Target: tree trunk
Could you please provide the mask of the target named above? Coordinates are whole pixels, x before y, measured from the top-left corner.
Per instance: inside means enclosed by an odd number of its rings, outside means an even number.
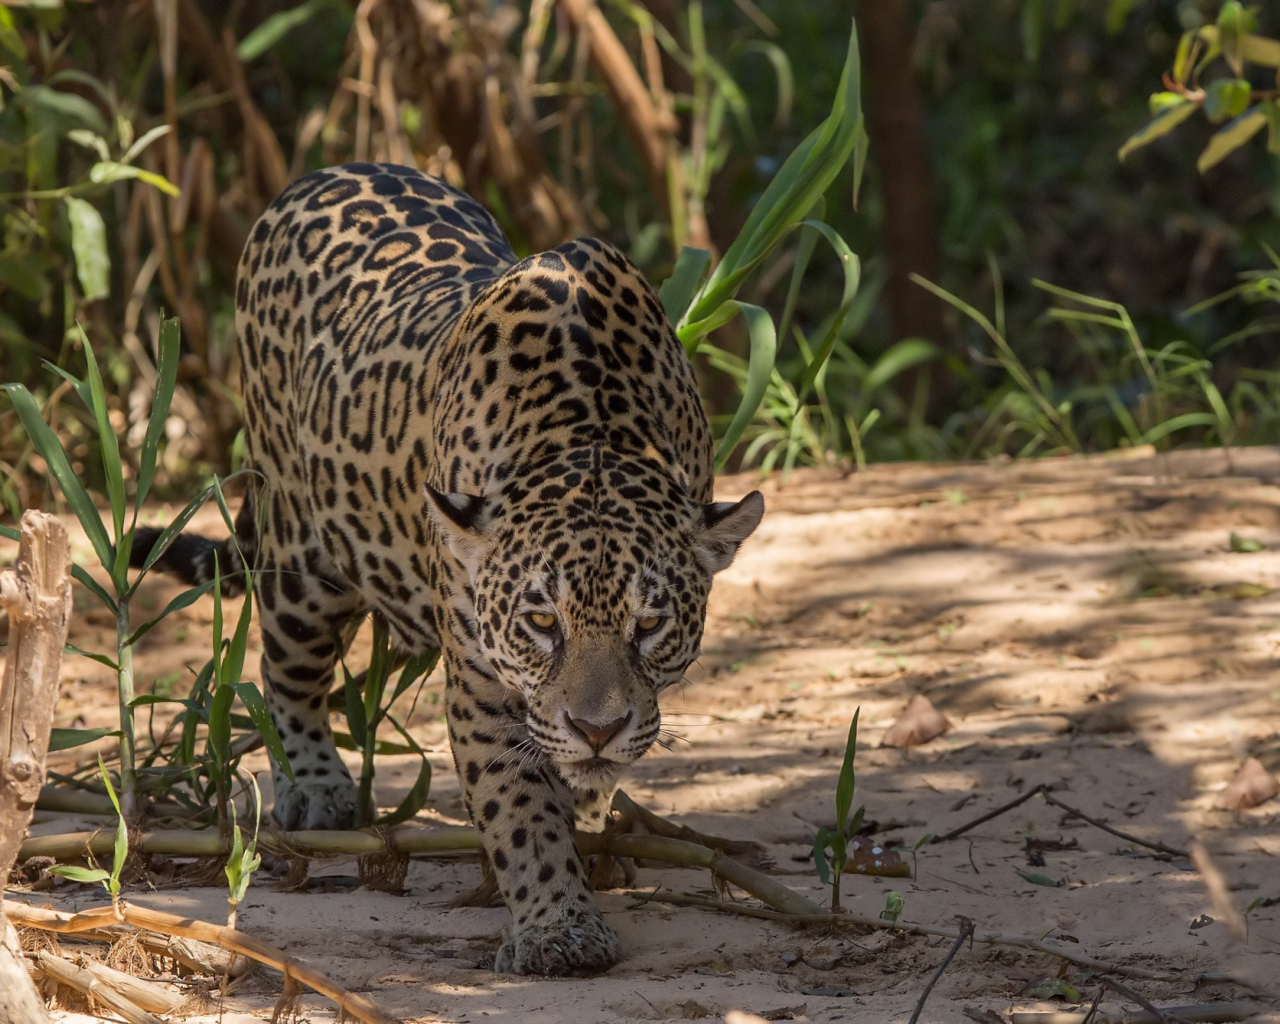
[[[925,130],[925,113],[912,62],[913,26],[908,0],[859,0],[858,7],[869,135],[884,208],[883,237],[891,271],[885,295],[896,338],[918,337],[942,344],[943,329],[940,300],[910,280],[911,272],[936,281],[939,267],[939,247],[933,201],[931,165]],[[930,412],[939,413],[953,388],[936,363],[930,383]]]
[[[22,516],[19,558],[14,568],[0,574],[0,603],[9,615],[7,658],[0,684],[0,882],[8,879],[45,777],[45,762],[58,692],[60,662],[70,620],[71,600],[69,545],[64,527],[55,516],[32,510]],[[45,1024],[50,1018],[28,974],[15,931],[5,917],[0,902],[0,1024]]]

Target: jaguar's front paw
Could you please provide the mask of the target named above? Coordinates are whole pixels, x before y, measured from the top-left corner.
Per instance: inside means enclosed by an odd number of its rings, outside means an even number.
[[[350,777],[344,775],[324,780],[300,780],[292,783],[282,776],[276,777],[273,816],[283,830],[340,830],[355,827],[357,787]]]
[[[604,971],[618,961],[620,953],[618,936],[594,908],[580,912],[574,919],[553,924],[523,928],[510,934],[497,953],[494,965],[495,972],[523,975],[583,975]]]

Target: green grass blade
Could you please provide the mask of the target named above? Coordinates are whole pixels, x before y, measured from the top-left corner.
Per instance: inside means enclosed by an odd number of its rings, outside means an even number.
[[[411,686],[420,679],[425,679],[435,669],[440,657],[440,652],[436,650],[411,657],[405,665],[402,670],[388,707],[392,705]]]
[[[798,401],[803,402],[829,358],[854,302],[860,281],[860,261],[840,235],[828,225],[820,221],[805,221],[803,227],[816,231],[827,240],[841,262],[844,280],[841,302],[811,360],[798,391]]]
[[[387,718],[408,744],[421,758],[421,762],[418,776],[410,790],[394,811],[379,818],[375,824],[385,826],[398,824],[411,818],[421,810],[429,796],[432,777],[432,771],[430,763],[421,747],[394,716],[388,714]]]
[[[659,288],[659,297],[668,318],[672,325],[678,324],[686,311],[706,271],[711,259],[711,253],[706,250],[686,246],[681,249],[671,276]]]
[[[115,598],[92,577],[85,568],[73,562],[72,567],[72,576],[100,599],[113,615],[117,614],[118,606]]]
[[[45,422],[33,397],[23,384],[4,384],[3,389],[8,395],[30,439],[43,459],[89,539],[102,566],[109,571],[114,567],[115,551],[97,509],[72,468],[66,452],[58,438]]]
[[[856,786],[855,762],[857,733],[860,711],[860,706],[855,711],[849,731],[844,755],[837,783],[836,800],[836,830],[843,835]]]
[[[1157,424],[1145,433],[1142,440],[1147,443],[1154,443],[1179,430],[1197,426],[1217,427],[1217,418],[1210,413],[1200,412],[1182,414]]]
[[[251,586],[247,586],[241,608],[239,617],[220,670],[220,682],[228,685],[240,682],[246,655],[252,617],[253,591]]]
[[[112,512],[116,545],[120,548],[124,535],[125,497],[123,470],[118,440],[110,420],[104,387],[94,351],[82,327],[77,324],[84,350],[87,366],[87,377],[91,398],[90,410],[96,423],[107,491]]]
[[[864,378],[862,386],[866,394],[873,395],[899,374],[915,366],[937,357],[940,352],[939,348],[931,342],[923,339],[911,338],[897,342],[880,356]]]
[[[283,770],[290,781],[294,781],[294,775],[288,757],[269,711],[260,692],[252,682],[240,681],[230,685],[244,705],[255,728],[261,736],[275,763]]]
[[[367,740],[367,726],[363,696],[355,682],[355,678],[343,663],[345,708],[344,712],[352,738],[359,748],[363,751]]]
[[[746,275],[785,234],[806,215],[853,154],[864,129],[861,108],[861,72],[856,25],[852,25],[845,63],[829,117],[788,157],[753,208],[740,232],[686,313],[688,323],[703,319],[734,294]]]
[[[168,525],[164,527],[156,539],[139,572],[132,589],[136,589],[139,582],[168,548],[173,541],[186,527],[214,492],[214,487],[211,485],[194,497]]]
[[[132,633],[127,642],[130,646],[134,644],[169,615],[190,606],[202,597],[214,590],[220,595],[219,583],[215,579],[185,591],[173,598],[157,616],[143,623]],[[220,599],[215,606],[215,614],[220,621],[221,614]],[[216,633],[220,644],[221,630],[217,628]],[[219,620],[217,625],[221,625]]]
[[[790,329],[803,278],[817,243],[819,234],[812,224],[806,223],[801,232],[779,329],[779,336],[785,342],[790,335]],[[825,213],[825,201],[820,200],[810,212],[810,221],[821,221]]]
[[[119,672],[119,665],[108,656],[84,650],[75,645],[68,642],[64,644],[64,653],[68,653],[87,658],[110,669],[114,672]]]
[[[717,470],[723,467],[754,416],[763,399],[773,373],[777,350],[776,332],[771,316],[759,306],[734,301],[733,305],[741,312],[746,320],[750,337],[750,354],[747,380],[743,396],[717,451],[715,462]]]
[[[148,497],[153,480],[159,445],[168,415],[175,387],[178,364],[180,356],[180,320],[175,317],[162,321],[159,334],[159,351],[158,376],[149,419],[141,450],[135,502],[135,523],[137,511]]]
[[[53,752],[70,749],[94,742],[105,737],[119,737],[119,730],[111,730],[103,728],[83,729],[61,728],[53,728],[51,732],[48,751]]]

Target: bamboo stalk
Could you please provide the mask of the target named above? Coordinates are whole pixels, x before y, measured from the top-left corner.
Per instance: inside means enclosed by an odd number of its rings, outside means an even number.
[[[400,1024],[397,1018],[392,1017],[364,996],[348,991],[325,976],[279,950],[235,929],[133,905],[123,900],[114,906],[105,906],[71,914],[20,904],[9,904],[8,911],[12,921],[20,925],[66,934],[75,934],[121,923],[137,928],[214,944],[265,964],[334,1001],[344,1013],[368,1024]]]
[[[709,847],[684,840],[654,835],[611,835],[603,833],[577,833],[578,850],[584,855],[608,854],[707,869],[781,911],[799,915],[821,913],[816,904],[760,871]],[[364,831],[305,831],[285,833],[263,830],[259,837],[260,848],[279,856],[364,856],[383,853],[434,854],[482,850],[478,833],[470,827],[444,826],[433,828],[403,827],[386,832]],[[131,849],[142,853],[175,856],[220,856],[229,852],[230,840],[212,831],[164,830],[140,833],[131,840]],[[38,856],[66,859],[92,854],[103,857],[113,852],[114,834],[109,830],[29,838],[22,844],[20,855],[23,859]]]

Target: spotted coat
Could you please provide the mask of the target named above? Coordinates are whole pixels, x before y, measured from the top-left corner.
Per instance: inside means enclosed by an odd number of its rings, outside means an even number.
[[[255,224],[240,263],[236,296],[248,457],[259,481],[236,526],[241,550],[251,549],[264,647],[262,680],[297,781],[275,771],[277,821],[285,828],[341,828],[352,824],[355,788],[331,738],[326,698],[349,627],[369,608],[383,616],[402,651],[442,650],[449,735],[467,809],[479,832],[513,920],[494,965],[501,972],[563,974],[605,968],[618,958],[618,940],[592,903],[573,841],[574,827],[600,829],[621,769],[644,754],[658,736],[660,691],[680,680],[698,653],[711,577],[729,563],[764,511],[758,492],[737,503],[712,504],[712,443],[690,364],[642,274],[611,244],[586,237],[519,261],[491,216],[466,194],[414,170],[388,165],[354,164],[310,173],[291,184]]]

